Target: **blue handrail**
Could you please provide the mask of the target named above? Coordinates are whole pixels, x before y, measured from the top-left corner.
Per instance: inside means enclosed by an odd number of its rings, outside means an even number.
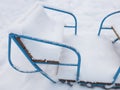
[[[118,77],[120,74],[120,67],[119,67],[115,74],[113,78],[112,84],[114,84],[118,78]]]
[[[10,65],[16,70],[23,73],[30,73],[39,72],[47,78],[54,83],[55,83],[57,82],[50,77],[48,77],[50,76],[46,73],[37,65],[38,63],[34,62],[32,60],[26,52],[22,47],[18,41],[15,39],[18,37],[26,39],[33,40],[39,42],[53,45],[69,49],[73,51],[77,56],[78,60],[77,64],[65,64],[67,63],[63,64],[65,63],[60,63],[59,66],[62,66],[60,65],[65,66],[77,66],[77,70],[76,81],[79,81],[80,73],[81,58],[81,57],[78,51],[74,48],[70,46],[63,44],[55,42],[53,42],[46,40],[39,39],[23,35],[13,34],[15,33],[10,33],[9,36],[8,51],[8,57]],[[11,39],[12,39],[23,53],[27,58],[29,61],[33,66],[36,70],[32,71],[23,71],[19,69],[12,63],[11,58]],[[39,63],[40,64],[48,64],[46,63]],[[56,65],[58,65],[57,63]]]
[[[72,16],[74,20],[75,24],[76,25],[70,26],[65,26],[63,27],[70,28],[74,28],[75,30],[75,35],[77,35],[77,19],[75,15],[73,13],[66,11],[54,8],[46,6],[42,6],[46,9],[47,9],[59,12],[67,14]]]
[[[116,11],[116,12],[111,13],[104,17],[100,25],[98,33],[98,36],[100,36],[101,30],[104,29],[109,30],[113,28],[109,27],[103,27],[103,24],[106,19],[111,16],[115,14],[120,13],[120,11]]]
[[[119,40],[119,38],[117,38],[112,41],[113,44]]]

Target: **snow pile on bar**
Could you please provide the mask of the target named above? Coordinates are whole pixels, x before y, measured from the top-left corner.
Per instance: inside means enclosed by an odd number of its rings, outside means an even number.
[[[20,34],[29,36],[34,38],[43,39],[51,41],[60,42],[62,43],[63,33],[63,24],[56,22],[49,18],[47,14],[45,13],[44,9],[41,4],[40,2],[36,2],[26,14],[21,18],[15,22],[9,31],[11,31],[11,32]],[[55,60],[59,60],[60,55],[61,51],[61,48],[59,47],[57,47],[53,45],[46,44],[39,42],[23,39],[22,40],[23,42],[29,51],[33,56],[36,59],[44,59]]]

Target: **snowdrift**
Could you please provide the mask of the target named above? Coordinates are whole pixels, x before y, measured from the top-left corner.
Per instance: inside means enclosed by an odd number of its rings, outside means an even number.
[[[48,16],[45,12],[43,7],[42,6],[40,2],[36,2],[38,3],[35,3],[35,5],[33,5],[29,11],[23,16],[25,17],[23,17],[17,21],[13,25],[11,29],[11,32],[20,34],[30,36],[36,38],[37,38],[53,41],[62,42],[63,34],[63,25],[59,23],[54,21],[50,18]],[[44,59],[59,60],[61,49],[61,48],[50,45],[42,44],[44,43],[39,43],[34,41],[30,41],[28,40],[22,39],[23,42],[27,48],[33,56],[34,58],[39,59]]]

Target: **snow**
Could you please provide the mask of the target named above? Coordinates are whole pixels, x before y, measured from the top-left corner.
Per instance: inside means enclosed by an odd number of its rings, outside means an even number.
[[[98,82],[96,81],[103,82],[101,81],[107,82],[111,82],[112,79],[115,72],[113,71],[116,71],[119,66],[119,57],[114,50],[115,48],[114,49],[113,45],[110,40],[106,40],[106,38],[102,37],[102,36],[98,38],[98,36],[97,36],[93,33],[86,34],[90,36],[86,37],[85,38],[86,33],[82,33],[80,36],[74,37],[68,39],[68,36],[66,41],[68,45],[72,45],[73,46],[79,50],[81,55],[82,60],[81,67],[81,80],[89,81],[93,81]],[[75,76],[75,69],[73,70],[71,70],[71,68],[69,69],[62,69],[62,73],[63,72],[71,71],[68,73],[74,75],[71,77]],[[63,60],[67,60],[68,62],[73,62],[73,60],[77,60],[72,56],[72,57],[70,56],[68,57]],[[65,78],[69,77],[65,74],[63,74],[67,77]],[[63,53],[61,54],[63,54],[67,53],[65,52]],[[69,53],[69,51],[66,52]],[[97,73],[98,75],[95,74]],[[68,56],[68,54],[66,55]],[[68,61],[69,59],[70,61]]]
[[[40,2],[36,2],[26,14],[21,18],[14,23],[13,24],[12,26],[9,30],[9,31],[20,34],[30,36],[36,38],[45,39],[45,40],[61,42],[62,44],[63,30],[63,26],[64,28],[63,24],[61,24],[50,19],[45,12],[43,7],[42,6]],[[59,60],[61,49],[61,48],[50,45],[47,45],[42,43],[29,40],[23,39],[22,40],[23,42],[32,55],[34,57],[32,58],[39,59],[44,59]],[[46,49],[47,51],[47,52],[45,51]],[[40,53],[35,53],[38,52]]]
[[[93,0],[85,0],[87,1],[79,0],[59,0],[61,1],[53,0],[40,0],[42,1],[34,0],[1,0],[0,7],[1,14],[0,21],[0,42],[1,40],[0,47],[0,51],[2,51],[0,54],[0,89],[3,90],[35,90],[75,90],[104,90],[100,88],[92,88],[92,89],[85,87],[80,86],[75,83],[72,88],[65,84],[58,83],[54,84],[47,79],[39,73],[26,74],[15,71],[8,63],[8,33],[13,32],[19,34],[27,35],[32,37],[63,43],[75,47],[79,51],[81,55],[81,65],[80,80],[90,81],[105,82],[112,82],[115,73],[119,66],[120,50],[119,41],[114,44],[110,43],[116,38],[112,30],[102,30],[100,38],[97,34],[101,20],[108,14],[114,11],[118,11],[120,7],[119,4],[120,4],[119,0],[113,1],[115,0],[99,0],[101,1]],[[43,44],[44,43],[39,43],[23,39],[22,40],[25,44],[34,57],[35,58],[47,59],[56,60],[60,60],[60,62],[71,63],[77,63],[77,57],[70,50]],[[76,68],[66,67],[61,67],[45,65],[40,65],[44,71],[50,74],[51,77],[55,79],[60,78],[66,78],[75,79],[76,72]],[[18,67],[23,70],[34,70],[34,67],[30,64],[26,58],[21,52],[14,42],[12,40],[12,59],[14,64]],[[66,10],[74,13],[77,18],[78,22],[78,35],[75,37],[74,32],[72,29],[63,29],[63,25],[73,24],[73,20],[69,16],[65,15],[65,16],[58,13],[52,12],[43,8],[41,5],[46,5]],[[112,17],[105,22],[103,26],[111,26],[111,25],[115,26],[116,30],[119,30],[119,15]],[[116,81],[120,83],[120,78]]]
[[[113,24],[113,27],[118,35],[120,35],[120,33],[119,29],[120,25],[118,24],[119,22],[117,24]],[[114,32],[114,31],[113,30],[113,32]],[[117,36],[116,37],[117,39]]]

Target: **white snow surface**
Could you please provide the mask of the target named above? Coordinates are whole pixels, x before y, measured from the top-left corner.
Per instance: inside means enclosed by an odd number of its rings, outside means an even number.
[[[62,44],[63,32],[63,26],[64,28],[63,24],[62,24],[58,22],[53,21],[55,20],[51,20],[45,12],[43,7],[42,6],[40,2],[36,2],[26,14],[21,18],[14,23],[13,24],[10,28],[9,31],[12,32],[24,35],[30,36],[36,38],[45,39],[45,40],[61,42]],[[60,47],[56,47],[52,45],[47,45],[39,42],[23,39],[22,40],[23,42],[31,54],[32,54],[33,58],[38,59],[44,59],[59,60],[61,49]],[[47,49],[47,53],[46,51]]]
[[[0,0],[0,31],[0,52],[1,50],[0,57],[0,90],[58,90],[104,90],[100,88],[92,88],[92,89],[74,84],[73,87],[67,86],[69,85],[59,83],[55,84],[51,82],[42,75],[38,73],[27,74],[18,72],[11,67],[8,61],[8,34],[11,32],[19,34],[27,35],[33,37],[66,44],[72,46],[79,51],[81,57],[80,80],[100,82],[112,82],[114,74],[120,65],[119,63],[120,53],[120,42],[118,41],[114,44],[111,43],[116,37],[112,30],[107,31],[103,30],[100,37],[97,36],[97,34],[101,20],[103,19],[103,17],[112,12],[120,9],[120,1],[118,0],[78,0],[40,0],[42,1],[36,0]],[[77,57],[70,50],[40,43],[23,39],[22,40],[35,59],[45,59],[58,60],[63,63],[77,63]],[[44,71],[50,74],[51,77],[55,79],[59,78],[74,79],[76,78],[76,68],[72,67],[61,67],[45,65],[40,65]],[[33,66],[30,64],[26,58],[21,52],[14,42],[12,42],[12,58],[13,62],[16,66],[22,70],[35,70]],[[42,5],[46,5],[57,8],[69,11],[74,13],[77,18],[78,22],[78,34],[76,37],[74,34],[74,29],[63,29],[63,25],[73,25],[73,19],[66,15],[50,11],[43,8]],[[104,24],[104,26],[114,26],[119,33],[119,24],[120,22],[118,18],[120,18],[119,14],[109,18]],[[119,83],[120,79],[118,78],[117,82]]]

